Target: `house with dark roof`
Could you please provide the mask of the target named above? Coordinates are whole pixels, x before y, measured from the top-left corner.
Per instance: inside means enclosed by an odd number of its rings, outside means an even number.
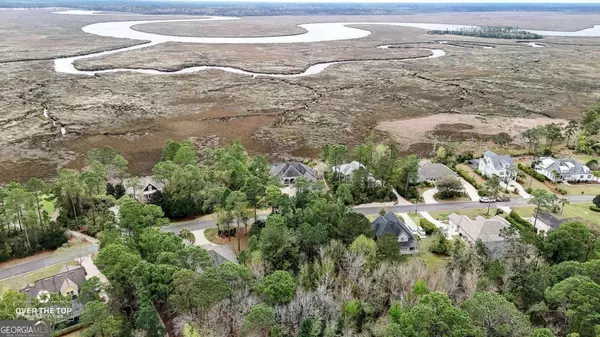
[[[502,182],[508,183],[516,179],[517,173],[511,157],[507,155],[498,155],[491,151],[486,151],[483,156],[478,162],[478,169],[483,176],[490,177],[494,175],[499,177]]]
[[[540,160],[533,165],[534,170],[545,176],[553,182],[559,181],[590,182],[594,180],[594,176],[591,169],[577,160],[569,158],[556,159],[549,157],[541,157]]]
[[[542,212],[538,214],[537,221],[541,221],[542,222],[553,229],[557,229],[564,223],[569,221],[569,219],[559,219],[550,213],[548,212]]]
[[[296,180],[300,177],[306,178],[309,182],[313,182],[318,180],[318,175],[316,171],[312,168],[302,163],[298,162],[288,162],[286,163],[279,164],[271,167],[271,174],[279,180],[281,184],[287,186],[295,184]]]
[[[378,238],[385,234],[391,234],[398,238],[397,239],[399,249],[402,254],[418,254],[418,242],[412,232],[393,212],[389,211],[388,213],[375,219],[372,224],[372,228],[375,232],[375,237]]]
[[[419,168],[418,173],[419,181],[430,182],[434,182],[444,177],[449,176],[457,177],[458,174],[446,166],[442,164],[438,163],[431,163],[427,162]]]
[[[453,227],[466,242],[473,246],[479,239],[489,251],[493,257],[499,257],[503,254],[505,242],[505,238],[501,235],[503,230],[509,227],[510,223],[505,219],[499,216],[495,216],[489,219],[479,216],[474,219],[472,219],[466,216],[453,213],[448,216],[448,221],[450,226]]]
[[[86,279],[85,277],[86,273],[84,267],[79,266],[75,267],[65,265],[57,274],[37,280],[33,283],[20,290],[21,293],[25,293],[30,297],[34,298],[38,296],[38,294],[46,292],[51,293],[58,293],[64,296],[70,295],[74,298],[78,298],[80,289]]]

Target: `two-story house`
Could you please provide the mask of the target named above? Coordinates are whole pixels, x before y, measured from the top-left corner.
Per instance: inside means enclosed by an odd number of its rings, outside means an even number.
[[[502,182],[509,183],[515,180],[517,175],[516,170],[511,157],[507,155],[498,155],[491,151],[486,151],[481,158],[478,163],[478,169],[483,176],[490,177],[494,175],[499,177]]]
[[[393,212],[389,211],[388,213],[375,219],[372,224],[372,227],[375,232],[375,237],[378,238],[385,234],[391,234],[397,237],[398,246],[401,254],[418,254],[418,242],[412,232]]]
[[[533,165],[535,171],[545,176],[553,182],[561,181],[574,182],[589,182],[594,180],[594,176],[592,170],[585,165],[574,159],[568,158],[556,159],[549,157],[541,157],[539,161]]]

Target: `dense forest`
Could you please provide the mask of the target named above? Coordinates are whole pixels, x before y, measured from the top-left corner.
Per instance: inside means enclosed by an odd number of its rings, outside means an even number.
[[[429,4],[407,3],[298,3],[256,2],[162,1],[90,0],[86,1],[70,0],[0,0],[0,8],[29,8],[62,7],[109,11],[119,11],[149,14],[221,15],[240,16],[300,15],[390,15],[447,12],[483,12],[506,11],[580,12],[585,13],[600,11],[600,4],[554,4],[480,3],[472,4],[450,3],[435,3]]]
[[[463,28],[455,30],[432,30],[428,32],[428,34],[437,35],[453,35],[468,36],[484,38],[509,39],[543,39],[542,35],[537,34],[511,27],[499,27],[486,26],[482,27]]]

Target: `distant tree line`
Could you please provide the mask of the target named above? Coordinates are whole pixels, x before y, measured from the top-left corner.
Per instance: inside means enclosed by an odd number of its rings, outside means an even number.
[[[507,11],[556,12],[600,12],[600,7],[596,4],[517,4],[513,3],[501,4],[480,3],[476,4],[444,3],[425,4],[389,3],[296,3],[222,2],[208,1],[204,2],[180,1],[136,1],[114,0],[90,0],[86,1],[70,0],[0,0],[0,8],[31,8],[64,7],[103,11],[116,11],[149,14],[213,15],[248,16],[303,15],[390,15],[424,13],[453,12],[484,12]]]
[[[454,35],[478,37],[485,38],[508,39],[542,39],[544,36],[512,27],[506,27],[485,26],[481,27],[462,28],[457,30],[432,30],[428,32],[428,34],[437,35]]]

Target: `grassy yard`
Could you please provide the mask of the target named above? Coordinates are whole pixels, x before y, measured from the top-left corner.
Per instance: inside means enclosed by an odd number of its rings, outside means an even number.
[[[448,220],[448,216],[453,213],[460,215],[464,215],[469,217],[473,219],[474,218],[479,215],[483,216],[487,218],[494,216],[496,213],[496,208],[492,207],[490,209],[490,216],[487,215],[487,207],[483,208],[469,209],[460,210],[446,211],[448,210],[440,211],[432,211],[428,213],[436,219],[441,221]]]
[[[526,173],[525,174],[524,181],[522,185],[526,190],[530,186],[533,190],[540,189],[546,190],[552,192],[550,193],[554,193],[553,189],[552,189],[547,185],[546,184],[539,181],[534,178]]]
[[[440,203],[451,202],[467,201],[471,201],[471,199],[467,196],[466,195],[464,196],[456,197],[448,199],[436,199],[438,198],[434,199]]]
[[[596,212],[590,210],[589,207],[593,205],[592,203],[579,203],[573,204],[565,205],[562,216],[560,213],[558,216],[559,218],[580,217],[593,223],[594,223],[600,227],[600,213]]]
[[[562,214],[552,214],[558,218],[564,218],[579,217],[596,224],[600,227],[600,213],[594,212],[589,209],[592,203],[578,203],[574,204],[566,204]],[[523,206],[515,207],[511,208],[524,218],[528,218],[532,216],[534,212],[534,205],[529,205],[527,206]]]
[[[517,212],[521,217],[526,219],[532,216],[533,212],[534,212],[535,206],[531,205],[527,205],[525,206],[511,207],[512,210]]]
[[[597,161],[598,157],[597,156],[581,154],[577,154],[573,156],[573,157],[578,160],[584,164],[594,159],[596,159]]]
[[[210,228],[205,230],[204,233],[205,236],[210,242],[221,245],[228,245],[232,247],[235,254],[237,255],[239,254],[238,245],[238,236],[240,239],[240,246],[241,250],[247,249],[247,243],[248,237],[245,233],[243,225],[240,230],[237,232],[236,237],[226,238],[222,238],[217,236],[218,232],[217,228]],[[249,232],[252,226],[248,226],[248,230]]]
[[[477,174],[474,170],[474,169],[467,165],[463,164],[460,164],[456,165],[456,168],[468,173],[468,174],[474,178],[477,183],[481,185],[485,184],[486,180],[481,176]]]
[[[408,211],[408,215],[415,223],[415,224],[419,225],[420,224],[420,220],[423,218],[419,213],[409,212]]]
[[[215,243],[218,230],[216,227],[215,228],[211,228],[205,229],[204,234],[207,239],[212,242]]]
[[[6,292],[11,289],[18,291],[22,288],[35,281],[58,273],[65,264],[59,264],[36,270],[29,273],[6,279],[0,281],[0,296]],[[70,261],[69,265],[77,265]]]
[[[600,184],[575,184],[571,185],[559,184],[558,186],[565,189],[567,191],[567,195],[600,195]]]
[[[419,240],[419,255],[412,257],[420,260],[424,262],[428,269],[435,272],[439,271],[446,263],[449,257],[447,257],[431,253],[429,249],[435,239],[435,236],[427,236],[429,237]]]

